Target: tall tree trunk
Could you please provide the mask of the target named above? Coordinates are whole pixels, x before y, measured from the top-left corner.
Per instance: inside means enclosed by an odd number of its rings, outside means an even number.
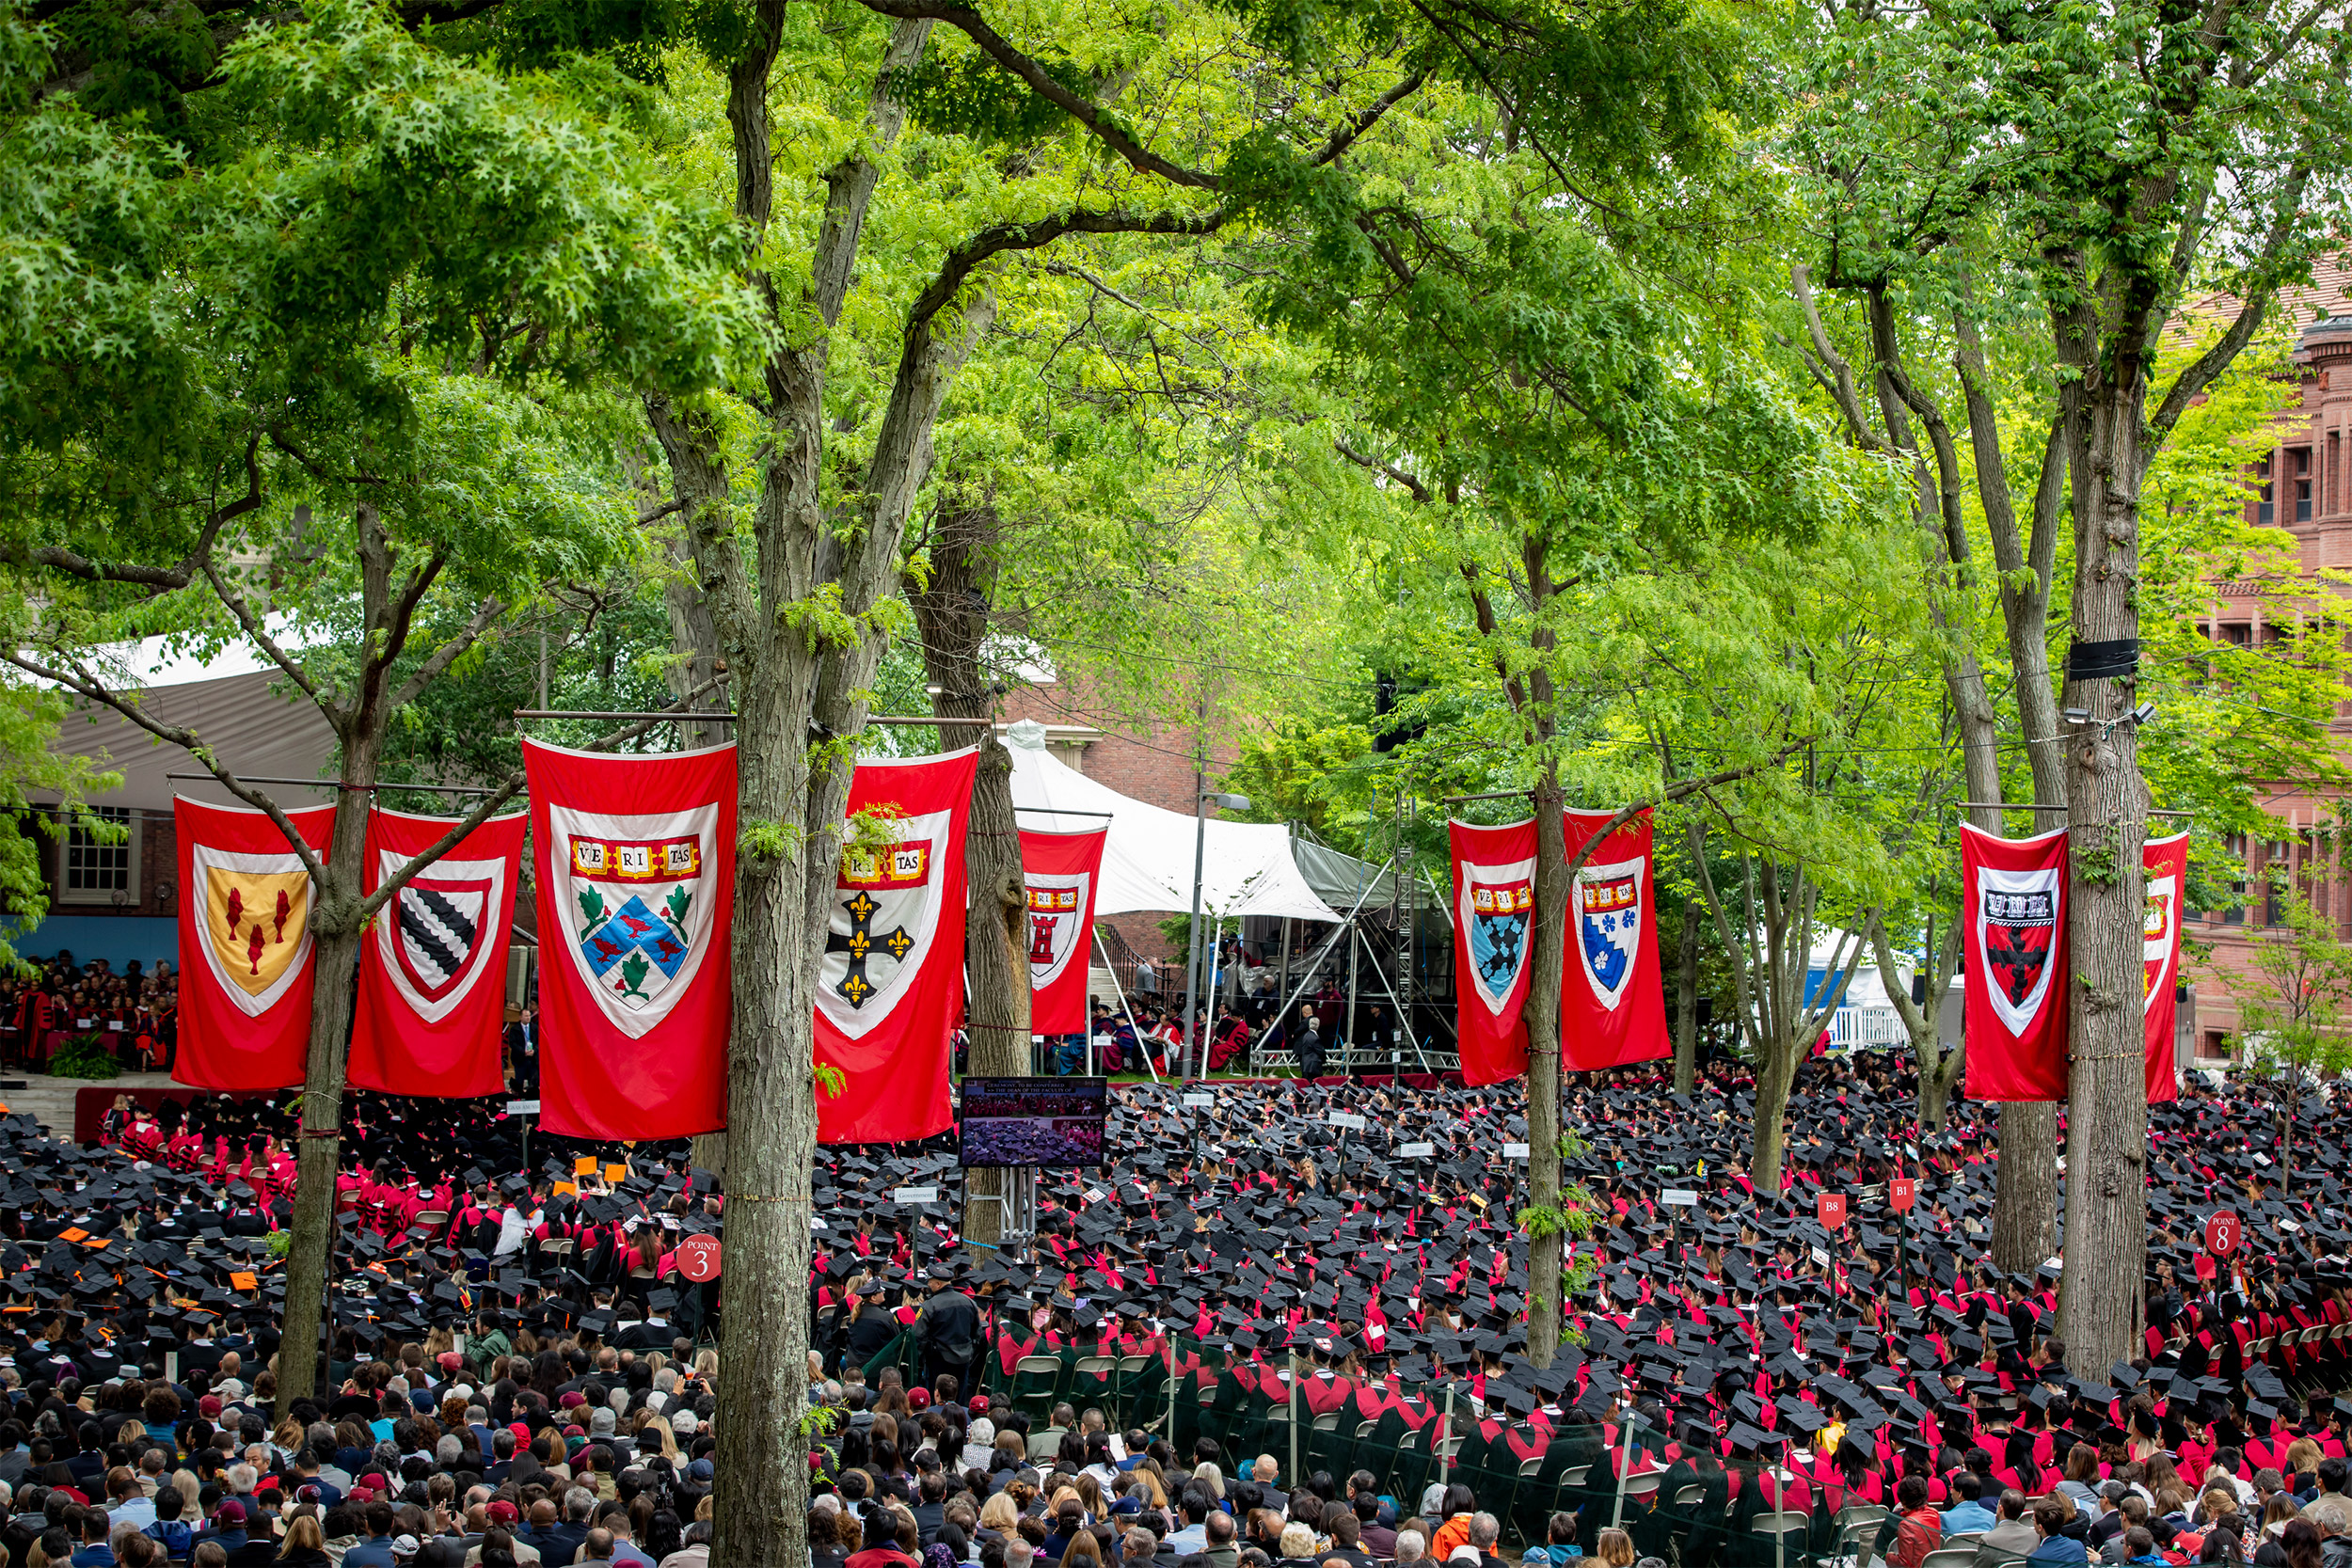
[[[333,842],[323,863],[329,876],[312,890],[313,988],[297,1148],[282,1338],[278,1368],[281,1400],[325,1395],[320,1384],[326,1290],[334,1269],[335,1213],[340,1148],[340,1117],[354,1009],[356,970],[366,924],[359,913],[366,818],[373,793],[364,786],[338,790]],[[344,784],[363,785],[373,782],[382,740],[381,728],[372,736],[346,736],[339,777]]]
[[[1687,1096],[1694,1090],[1695,1075],[1701,897],[1694,892],[1685,900],[1677,955],[1677,995],[1673,1074],[1674,1091]],[[1692,855],[1704,853],[1704,827],[1694,822],[1689,832]]]
[[[1021,1076],[1028,1072],[1032,1035],[1030,976],[1026,958],[1025,885],[1017,818],[1010,791],[1011,757],[991,728],[943,731],[944,745],[981,744],[966,841],[970,910],[966,932],[967,1020],[971,1037],[970,1071],[980,1076]],[[983,502],[966,506],[942,506],[929,541],[930,578],[909,595],[931,683],[933,714],[942,718],[988,719],[993,701],[980,657],[990,621],[988,554],[999,523],[993,506]],[[967,1170],[964,1235],[977,1242],[995,1243],[1002,1235],[1003,1170]]]
[[[356,964],[367,925],[362,889],[366,827],[392,705],[387,699],[388,666],[408,630],[405,616],[392,626],[393,558],[376,507],[361,504],[355,513],[367,649],[348,702],[333,719],[341,751],[332,842],[321,863],[326,877],[312,889],[313,990],[300,1121],[278,1379],[287,1402],[318,1391],[327,1278],[334,1267],[336,1180],[340,1153],[340,1121],[356,992]]]
[[[2127,351],[2099,356],[2074,346],[2088,341],[2088,325],[2070,319],[2060,324],[2060,356],[2076,362],[2085,380],[2070,388],[2069,467],[2074,497],[2076,560],[2072,609],[2076,648],[2110,644],[2109,668],[2131,665],[2132,673],[2086,674],[2087,653],[2070,654],[2064,705],[2090,716],[2068,736],[2069,868],[2068,927],[2072,970],[2066,992],[2073,1056],[2069,1098],[2063,1331],[2074,1365],[2097,1367],[2131,1358],[2140,1348],[2146,1237],[2146,1126],[2142,942],[2146,792],[2137,763],[2136,705],[2137,516],[2145,430],[2143,360]]]
[[[1571,879],[1565,847],[1565,798],[1555,767],[1547,764],[1533,793],[1537,846],[1527,1000],[1523,1010],[1528,1031],[1528,1096],[1530,1206],[1544,1216],[1530,1227],[1528,1357],[1538,1369],[1551,1365],[1562,1333],[1562,1258],[1560,1121],[1562,993]]]
[[[671,469],[670,495],[681,517],[660,531],[673,571],[662,586],[674,656],[664,671],[665,680],[678,701],[709,689],[723,662],[715,617],[699,580],[690,533],[692,515],[725,508],[729,485],[725,469],[716,457],[721,449],[718,435],[707,412],[683,410],[657,393],[644,398],[644,414]],[[725,1178],[726,1136],[724,1130],[694,1136],[689,1152],[691,1164]],[[683,748],[698,749],[723,743],[732,732],[716,721],[679,723],[675,729]],[[633,481],[639,481],[639,467],[623,445]],[[650,492],[650,483],[639,482],[639,489]]]
[[[2050,1102],[2000,1102],[1997,1122],[1999,1147],[1993,1216],[1993,1255],[1994,1266],[2005,1273],[2030,1273],[2057,1249],[2056,1106]]]
[[[1751,1178],[1759,1196],[1768,1200],[1780,1195],[1786,1143],[1786,1108],[1803,1045],[1774,1033],[1766,1039],[1757,1060]]]

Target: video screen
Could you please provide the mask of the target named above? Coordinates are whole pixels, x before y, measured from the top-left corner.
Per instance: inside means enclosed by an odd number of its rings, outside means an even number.
[[[965,1167],[1035,1166],[1048,1168],[1088,1167],[1102,1164],[1108,1081],[1104,1078],[967,1078],[962,1081],[959,1125],[961,1164]]]

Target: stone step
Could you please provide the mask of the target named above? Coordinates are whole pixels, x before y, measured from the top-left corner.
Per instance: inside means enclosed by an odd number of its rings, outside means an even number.
[[[78,1094],[83,1088],[97,1087],[111,1090],[168,1087],[172,1082],[167,1074],[160,1072],[126,1073],[114,1080],[95,1081],[40,1074],[12,1075],[25,1086],[0,1089],[0,1101],[9,1111],[30,1114],[54,1139],[71,1141],[74,1129],[74,1111]]]

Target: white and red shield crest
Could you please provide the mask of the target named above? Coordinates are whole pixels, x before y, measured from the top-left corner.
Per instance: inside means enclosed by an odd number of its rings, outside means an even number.
[[[1089,874],[1029,874],[1025,875],[1027,956],[1034,990],[1045,989],[1059,977],[1079,947],[1089,906]]]
[[[551,807],[547,863],[567,930],[542,938],[566,951],[607,1021],[632,1037],[641,1037],[663,1020],[689,987],[710,952],[708,933],[717,899],[714,883],[724,864],[715,804],[679,812],[649,815],[612,815]]]
[[[464,1002],[486,968],[485,956],[494,944],[496,913],[504,907],[506,863],[503,860],[442,860],[413,878],[378,913],[375,934],[386,974],[421,1019],[437,1022]],[[406,859],[394,850],[378,849],[379,878],[389,878]]]
[[[1604,1009],[1613,1011],[1625,997],[1640,962],[1647,860],[1642,858],[1602,864],[1589,863],[1578,870],[1570,898],[1576,913],[1579,958],[1593,995]]]
[[[2148,868],[2143,926],[2143,1007],[2152,1006],[2159,987],[2169,988],[2173,983],[2171,973],[2178,951],[2179,923],[2179,879],[2168,863],[2160,871],[2153,863]]]
[[[2052,977],[2060,869],[2056,866],[2011,870],[1987,866],[1979,871],[1978,902],[1971,914],[1990,981],[1987,998],[2010,1034],[2023,1034],[2038,1018]]]
[[[889,1017],[919,974],[939,925],[946,868],[942,863],[950,832],[951,813],[939,812],[888,821],[890,843],[844,851],[824,952],[820,959],[818,1003],[827,1020],[845,1036],[857,1038]]]
[[[1474,989],[1490,1013],[1501,1013],[1511,1001],[1528,960],[1533,907],[1532,881],[1534,862],[1529,860],[1491,865],[1464,864],[1459,918],[1468,940]]]

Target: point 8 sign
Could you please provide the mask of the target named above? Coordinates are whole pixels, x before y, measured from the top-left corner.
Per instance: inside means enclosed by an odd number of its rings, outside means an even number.
[[[2233,1212],[2222,1211],[2215,1213],[2206,1222],[2204,1238],[2207,1250],[2217,1257],[2227,1257],[2238,1249],[2243,1240],[2243,1227],[2239,1216]]]

